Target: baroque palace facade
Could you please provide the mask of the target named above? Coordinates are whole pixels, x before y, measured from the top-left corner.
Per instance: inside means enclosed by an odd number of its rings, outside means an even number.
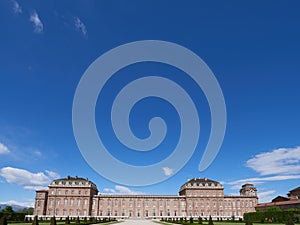
[[[105,217],[128,218],[133,217],[140,218],[183,217],[200,217],[207,218],[211,215],[215,219],[220,218],[225,219],[233,217],[237,218],[241,218],[245,212],[254,212],[258,202],[257,191],[255,187],[251,184],[244,184],[240,190],[240,195],[233,196],[224,195],[224,188],[219,182],[204,178],[196,178],[189,180],[180,187],[179,195],[150,195],[116,194],[100,194],[95,184],[87,179],[83,178],[67,176],[67,178],[59,179],[52,181],[48,190],[40,190],[36,191],[35,207],[34,214],[40,217],[49,217],[53,216],[60,217]]]

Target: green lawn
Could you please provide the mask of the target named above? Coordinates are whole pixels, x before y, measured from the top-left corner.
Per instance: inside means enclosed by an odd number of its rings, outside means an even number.
[[[245,225],[245,222],[222,222],[214,221],[214,225]],[[279,225],[286,224],[284,223],[257,223],[253,222],[253,225]],[[174,224],[172,223],[162,222],[160,221],[161,224]],[[204,221],[203,224],[204,225],[208,225],[208,221]],[[198,224],[197,220],[196,222],[195,220],[193,224]],[[294,224],[297,225],[297,223]],[[189,221],[188,222],[189,224]]]
[[[12,223],[8,222],[8,225],[31,225],[31,223]],[[39,222],[39,225],[50,225],[50,221],[45,222],[44,220],[43,222]],[[99,224],[99,225],[103,225],[117,223],[115,220],[114,222],[100,223]],[[62,222],[60,221],[55,222],[58,224],[56,225],[65,225],[65,223],[63,220]],[[75,225],[75,222],[71,222],[70,225]]]

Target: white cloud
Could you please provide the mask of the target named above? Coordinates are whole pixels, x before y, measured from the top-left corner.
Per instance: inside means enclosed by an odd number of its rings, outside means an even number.
[[[257,172],[261,175],[270,175],[274,174],[281,175],[285,175],[300,174],[300,146],[293,148],[282,148],[276,149],[270,152],[266,152],[258,154],[252,158],[247,161],[246,166],[252,169]]]
[[[30,22],[32,22],[34,26],[34,32],[37,33],[41,33],[43,30],[43,24],[40,19],[37,13],[37,12],[34,11],[32,14],[31,12],[30,19],[29,18]]]
[[[260,203],[269,202],[277,196],[273,195],[277,192],[274,190],[268,190],[270,191],[259,192],[258,190],[258,195],[259,201]]]
[[[19,14],[22,13],[22,8],[18,2],[14,0],[12,0],[13,6],[13,10],[15,14]]]
[[[74,17],[74,23],[76,30],[81,31],[84,36],[87,36],[87,30],[85,25],[78,17]]]
[[[0,154],[7,154],[11,152],[9,150],[8,147],[1,143],[0,144]]]
[[[108,188],[104,188],[103,191],[107,193],[115,193],[116,191],[114,189]]]
[[[42,154],[39,150],[35,150],[34,152],[33,150],[34,155],[38,156],[42,156]]]
[[[168,176],[172,175],[173,173],[173,169],[172,169],[168,167],[164,167],[162,168],[165,175]]]
[[[113,188],[115,189],[109,188],[104,188],[103,191],[107,193],[122,194],[136,194],[134,195],[141,194],[145,194],[141,192],[138,192],[134,191],[129,188],[124,186],[117,185]]]
[[[15,205],[24,207],[28,208],[29,207],[34,207],[34,200],[33,200],[26,202],[21,202],[13,200],[11,200],[4,202],[0,202],[0,204],[10,205],[11,206]]]
[[[23,188],[32,190],[43,189],[47,188],[47,187],[53,179],[55,179],[60,178],[58,174],[54,172],[45,170],[45,173],[41,172],[37,173],[32,173],[26,170],[17,168],[9,167],[5,167],[1,169],[0,170],[0,176],[2,176],[9,183],[13,183],[23,187]]]

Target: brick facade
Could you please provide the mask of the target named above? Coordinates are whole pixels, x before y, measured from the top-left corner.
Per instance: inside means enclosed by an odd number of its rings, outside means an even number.
[[[67,178],[55,180],[49,185],[49,190],[36,191],[35,211],[35,215],[48,217],[54,215],[58,217],[64,217],[68,216],[73,217],[90,217],[119,217],[123,218],[134,217],[149,218],[172,217],[199,217],[207,218],[211,215],[214,218],[222,218],[224,219],[233,217],[237,218],[241,218],[245,212],[254,212],[258,201],[256,188],[251,184],[247,184],[243,185],[240,191],[240,195],[234,196],[224,195],[224,187],[218,182],[204,178],[199,178],[191,179],[180,187],[179,195],[147,195],[99,194],[96,185],[87,179],[75,177],[67,177]]]

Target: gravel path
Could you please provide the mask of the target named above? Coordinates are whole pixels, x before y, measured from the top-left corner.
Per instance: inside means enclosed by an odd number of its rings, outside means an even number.
[[[159,225],[151,220],[126,220],[119,225],[155,225],[153,224]]]

